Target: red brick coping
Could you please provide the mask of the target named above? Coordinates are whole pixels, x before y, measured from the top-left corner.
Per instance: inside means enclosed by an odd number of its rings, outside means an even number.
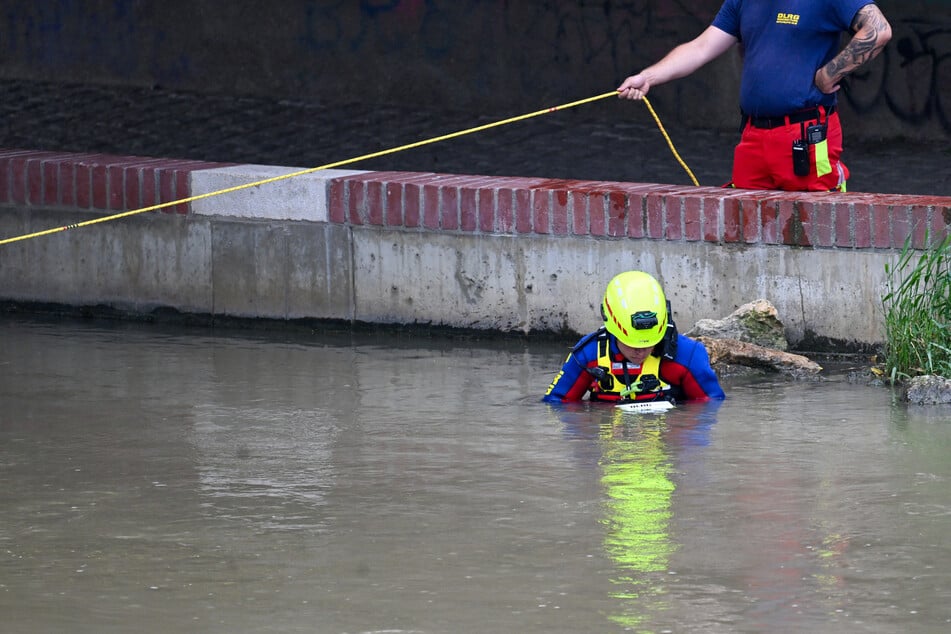
[[[504,235],[584,236],[752,245],[759,244],[842,249],[901,248],[909,236],[915,249],[944,238],[951,229],[951,197],[858,193],[816,193],[740,190],[706,187],[514,177],[494,177],[408,172],[369,172],[331,179],[329,191],[329,222],[430,231]],[[0,204],[55,207],[108,212],[138,209],[190,197],[190,172],[235,165],[197,161],[26,150],[0,149]],[[178,204],[160,210],[168,213],[189,214],[189,204]]]
[[[0,204],[73,208],[82,210],[123,211],[142,208],[190,197],[189,174],[194,170],[222,167],[226,164],[184,160],[27,150],[0,149]],[[190,212],[187,203],[161,208],[161,212],[184,214]]]

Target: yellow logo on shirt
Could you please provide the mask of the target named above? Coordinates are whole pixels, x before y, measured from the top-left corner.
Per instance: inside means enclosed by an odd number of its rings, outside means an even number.
[[[778,13],[776,23],[778,24],[797,25],[800,17],[798,14],[784,13]]]

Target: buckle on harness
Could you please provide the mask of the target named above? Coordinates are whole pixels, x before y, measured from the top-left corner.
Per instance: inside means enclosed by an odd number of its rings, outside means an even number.
[[[657,391],[662,385],[660,380],[652,373],[647,375],[642,375],[637,382],[626,387],[620,391],[621,398],[629,398],[632,393],[647,393]]]
[[[608,370],[600,366],[593,368],[586,368],[587,372],[595,378],[601,390],[608,392],[614,388],[614,377]]]
[[[637,390],[640,392],[652,392],[657,390],[661,386],[661,382],[654,374],[642,376],[636,385]]]

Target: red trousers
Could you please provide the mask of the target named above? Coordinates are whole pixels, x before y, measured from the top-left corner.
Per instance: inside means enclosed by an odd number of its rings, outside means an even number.
[[[802,137],[801,123],[793,123],[769,129],[755,127],[748,121],[744,127],[740,141],[734,152],[732,183],[736,188],[751,189],[772,189],[794,191],[818,191],[845,190],[845,183],[849,175],[847,167],[839,160],[842,150],[842,131],[838,113],[834,112],[826,118],[828,123],[827,140],[828,163],[831,167],[831,172],[820,176],[817,172],[816,145],[808,145],[810,160],[810,173],[806,176],[796,176],[793,167],[793,143]]]

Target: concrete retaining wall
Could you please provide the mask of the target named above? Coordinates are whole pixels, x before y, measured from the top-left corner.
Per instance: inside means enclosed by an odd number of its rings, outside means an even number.
[[[777,306],[793,344],[813,348],[825,343],[841,349],[867,348],[882,340],[881,297],[886,267],[908,238],[917,249],[946,236],[951,226],[951,198],[858,194],[762,192],[649,184],[485,177],[426,173],[325,170],[302,174],[291,168],[10,150],[0,153],[0,240],[52,229],[64,230],[0,245],[0,300],[90,306],[103,305],[144,314],[159,308],[219,316],[283,319],[316,318],[390,324],[425,324],[506,332],[587,331],[597,325],[600,295],[607,280],[621,270],[640,268],[660,277],[672,302],[676,321],[686,330],[698,319],[722,317],[751,299],[766,298]],[[162,208],[67,230],[70,225],[156,205]],[[271,182],[221,194],[217,192],[264,180]]]

